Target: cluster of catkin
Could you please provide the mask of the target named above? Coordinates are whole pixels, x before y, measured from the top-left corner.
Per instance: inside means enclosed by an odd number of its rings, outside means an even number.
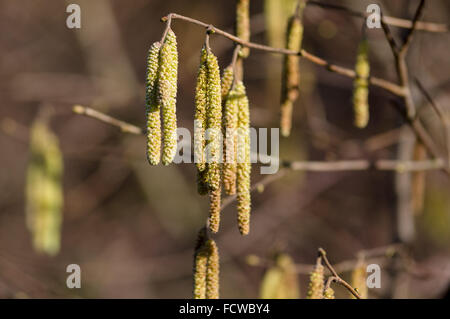
[[[200,194],[209,194],[210,200],[210,208],[209,227],[212,232],[219,231],[220,218],[222,183],[226,194],[231,195],[237,192],[239,229],[242,234],[248,234],[250,217],[250,142],[249,127],[250,123],[249,110],[249,104],[244,85],[242,81],[235,81],[232,65],[226,68],[221,79],[217,58],[204,46],[201,51],[200,66],[198,71],[195,97],[194,134],[194,150],[198,175],[198,190]]]
[[[281,98],[281,114],[280,127],[282,136],[286,137],[290,135],[292,124],[292,113],[294,102],[298,99],[299,93],[300,74],[299,69],[299,63],[300,57],[297,55],[285,55],[283,63],[283,76]],[[303,37],[303,33],[302,14],[305,2],[301,1],[298,9],[294,15],[290,17],[287,28],[286,37],[286,48],[290,50],[298,52],[300,51]]]
[[[173,161],[177,148],[177,132],[176,105],[177,83],[178,58],[176,37],[173,31],[169,29],[162,44],[158,42],[153,43],[148,53],[147,66],[146,91],[147,147],[147,156],[148,160],[151,165],[156,165],[160,162],[161,154],[161,136],[163,141],[162,164],[167,165]],[[163,130],[161,135],[161,113],[162,113]]]
[[[199,231],[194,257],[194,299],[219,299],[219,257],[217,245],[214,240],[208,238],[206,229],[204,228]]]
[[[63,194],[62,184],[63,166],[63,160],[57,136],[52,132],[45,121],[37,119],[31,129],[30,151],[31,151],[27,172],[26,195],[26,215],[27,225],[32,235],[34,249],[39,252],[54,255],[58,253],[60,248],[60,242],[62,218]]]

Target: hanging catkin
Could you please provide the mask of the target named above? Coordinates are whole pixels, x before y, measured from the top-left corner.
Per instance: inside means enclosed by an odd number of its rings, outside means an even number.
[[[369,119],[369,113],[368,96],[369,92],[368,87],[369,82],[368,81],[370,71],[370,67],[368,57],[368,42],[365,37],[360,43],[358,48],[357,59],[356,63],[355,70],[356,75],[354,81],[353,99],[354,117],[354,122],[355,126],[359,128],[363,128],[367,126]]]
[[[214,240],[210,239],[205,244],[208,254],[208,258],[206,280],[206,299],[219,299],[219,255],[217,246]]]
[[[224,134],[225,141],[224,142],[224,153],[223,176],[223,181],[225,192],[226,194],[231,195],[235,194],[236,190],[236,169],[237,165],[236,161],[238,117],[238,101],[239,97],[235,89],[232,89],[226,97],[224,104],[223,120]]]
[[[241,234],[244,235],[248,234],[250,229],[250,212],[251,208],[250,187],[250,176],[251,172],[250,153],[250,125],[249,102],[246,93],[245,87],[242,81],[238,81],[235,88],[238,102],[238,125],[237,162],[237,172],[236,176],[237,190],[238,226]]]
[[[206,229],[202,228],[198,235],[194,256],[194,287],[193,291],[194,295],[194,299],[206,299],[206,277],[207,271],[208,251],[205,246],[206,236]]]
[[[214,233],[218,232],[220,223],[221,198],[221,188],[220,183],[218,187],[219,188],[213,189],[211,190],[209,196],[210,200],[209,219],[209,227],[210,231]]]
[[[221,90],[222,104],[225,101],[227,96],[231,89],[233,82],[234,78],[234,74],[232,65],[229,65],[224,69],[223,74],[221,80]]]
[[[46,121],[36,120],[31,129],[30,151],[31,155],[27,171],[26,196],[26,217],[27,225],[32,235],[32,239],[34,248],[37,252],[53,255],[58,254],[60,247],[60,242],[62,217],[63,195],[62,185],[63,161],[57,136],[52,133],[48,127]]]
[[[207,64],[207,106],[206,110],[207,138],[209,142],[207,145],[207,162],[208,160],[207,179],[208,185],[211,190],[219,189],[221,177],[220,167],[222,151],[222,136],[221,132],[222,128],[222,116],[220,71],[217,59],[215,55],[211,53],[208,53],[206,62]]]
[[[170,164],[173,160],[175,156],[177,148],[177,135],[176,131],[177,127],[176,112],[177,75],[178,65],[178,57],[176,37],[173,31],[170,29],[167,34],[164,43],[161,48],[160,59],[160,66],[159,83],[158,81],[160,103],[162,108],[163,128],[163,139],[164,143],[162,159],[162,163],[166,165]]]
[[[294,102],[298,99],[299,91],[300,76],[299,69],[299,56],[295,55],[284,55],[283,72],[283,76],[281,100],[281,118],[280,122],[281,134],[286,137],[290,135],[292,124],[292,110]],[[286,38],[286,48],[293,51],[300,51],[303,37],[303,27],[301,17],[303,6],[300,6],[298,12],[290,18],[287,29]]]
[[[238,0],[236,7],[236,33],[237,37],[243,40],[248,42],[250,39],[250,21],[249,10],[250,0]],[[244,58],[248,57],[250,51],[248,47],[243,47],[239,53],[240,57]]]
[[[157,83],[158,79],[158,73],[159,63],[158,63],[161,44],[158,42],[154,42],[151,47],[148,54],[147,65],[146,94],[146,100],[147,138],[147,159],[151,165],[156,165],[160,162],[161,134],[161,129],[160,108],[157,91],[158,91]]]
[[[219,299],[219,255],[217,246],[213,239],[207,239],[206,228],[202,228],[199,233],[195,250],[194,259],[194,299]]]
[[[310,275],[310,279],[307,296],[307,299],[323,299],[324,279],[324,268],[322,264],[321,263],[321,258],[319,257],[313,271],[312,271]]]
[[[363,260],[359,260],[351,275],[351,282],[352,286],[358,293],[361,297],[363,299],[367,299],[368,295],[368,290],[366,282],[366,265],[364,261]],[[356,299],[356,298],[352,293],[351,296],[352,299]]]
[[[195,123],[194,141],[196,164],[199,171],[204,171],[205,167],[205,158],[204,154],[205,142],[206,116],[207,98],[207,66],[206,64],[207,52],[204,46],[201,51],[200,64],[197,77],[197,81],[195,95],[195,104],[194,125]]]

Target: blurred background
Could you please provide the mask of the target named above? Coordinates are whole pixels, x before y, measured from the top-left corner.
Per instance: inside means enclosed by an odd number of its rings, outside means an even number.
[[[187,15],[233,33],[235,1],[123,0],[67,1],[33,0],[0,0],[0,154],[0,298],[192,298],[192,254],[196,237],[208,214],[208,199],[197,194],[195,165],[189,164],[150,167],[145,159],[145,137],[121,133],[116,127],[72,113],[73,104],[82,104],[141,127],[145,124],[144,84],[147,52],[153,42],[160,40],[164,27],[159,18],[171,12]],[[441,298],[448,291],[450,274],[450,181],[447,175],[436,169],[425,174],[423,208],[413,212],[412,175],[405,173],[370,171],[309,173],[290,172],[253,195],[251,233],[243,238],[237,230],[235,203],[223,210],[220,232],[215,236],[221,257],[221,298],[258,298],[263,275],[277,252],[288,253],[296,265],[301,298],[305,297],[308,279],[308,266],[315,262],[318,247],[324,247],[332,264],[355,259],[358,252],[405,241],[399,234],[405,219],[415,226],[401,255],[381,254],[382,288],[370,290],[370,298]],[[393,96],[379,88],[370,87],[370,120],[367,129],[356,129],[352,123],[352,80],[301,60],[301,96],[294,109],[294,125],[291,137],[280,140],[280,159],[287,160],[396,159],[411,156],[415,137],[393,106]],[[26,223],[25,186],[30,153],[30,128],[43,109],[51,110],[49,126],[59,139],[64,164],[63,181],[64,204],[60,252],[53,257],[35,252]],[[331,62],[350,68],[354,67],[362,20],[339,11],[308,5],[304,13],[304,49]],[[411,78],[417,77],[430,92],[435,102],[449,114],[450,89],[449,33],[417,31],[408,58]],[[278,127],[282,57],[252,49],[244,67],[253,127]],[[176,20],[172,27],[178,38],[179,68],[177,114],[179,126],[192,129],[195,81],[204,32],[201,27]],[[265,0],[252,0],[251,5],[251,41],[279,47],[284,46],[284,17],[293,8],[291,0],[279,0],[280,12],[265,9]],[[391,51],[381,29],[370,29],[369,33],[371,74],[397,82]],[[421,119],[440,148],[445,149],[444,129],[440,120],[412,82],[414,96]],[[379,1],[386,15],[411,19],[418,4],[417,0]],[[422,20],[446,24],[449,20],[450,2],[441,0],[427,1]],[[234,44],[222,37],[212,35],[211,46],[222,68],[230,63]],[[71,2],[81,6],[81,29],[68,29],[66,8]],[[66,266],[77,263],[81,268],[81,289],[68,289]],[[327,1],[363,12],[371,1]],[[253,182],[261,181],[258,165],[253,165]],[[395,36],[404,37],[405,29],[391,27]],[[337,297],[348,297],[348,293],[336,287]]]

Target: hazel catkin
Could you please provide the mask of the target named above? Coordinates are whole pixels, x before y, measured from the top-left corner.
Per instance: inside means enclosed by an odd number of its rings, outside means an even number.
[[[211,53],[208,53],[206,62],[207,66],[207,103],[206,114],[207,138],[209,142],[207,145],[208,152],[207,157],[208,166],[207,175],[208,186],[212,190],[218,189],[220,185],[220,181],[221,177],[220,170],[222,150],[222,136],[221,132],[222,128],[222,107],[221,92],[220,71],[217,59],[215,55]]]
[[[207,266],[206,281],[206,299],[219,299],[219,275],[220,271],[219,266],[219,257],[218,248],[214,240],[210,239],[205,244],[208,254]]]
[[[232,89],[226,97],[224,105],[223,119],[224,135],[224,153],[223,176],[223,181],[225,192],[226,194],[231,195],[235,194],[236,190],[236,171],[237,165],[236,161],[237,151],[238,106],[239,97],[236,90]]]
[[[217,246],[214,240],[207,238],[206,228],[202,228],[199,232],[194,255],[194,286],[193,291],[195,299],[219,299],[219,275],[220,271],[219,267],[219,255]]]
[[[238,0],[236,7],[236,33],[237,37],[243,40],[248,42],[250,39],[250,21],[249,10],[250,0]],[[245,58],[249,56],[250,50],[248,47],[245,47],[240,49],[239,56]]]
[[[329,288],[325,289],[324,294],[324,299],[335,299],[334,291],[331,287],[327,287]]]
[[[286,137],[290,135],[292,123],[292,110],[294,102],[298,99],[300,78],[299,67],[300,58],[296,55],[284,55],[283,72],[283,76],[281,100],[281,118],[280,122],[281,134]],[[286,48],[293,51],[300,51],[303,37],[303,27],[301,19],[301,9],[299,13],[291,17],[288,23],[286,37]]]
[[[157,165],[160,161],[161,135],[161,130],[160,107],[157,91],[158,91],[158,80],[159,56],[161,45],[159,42],[154,42],[151,47],[148,54],[147,65],[146,92],[146,111],[147,129],[146,133],[147,141],[147,159],[151,165]]]
[[[160,59],[160,66],[159,83],[158,81],[160,103],[162,108],[163,128],[163,138],[164,144],[163,148],[162,163],[166,165],[170,164],[173,160],[175,156],[177,148],[177,134],[176,103],[177,83],[178,61],[177,43],[175,33],[170,29],[167,34],[164,42],[161,48]]]
[[[321,258],[318,258],[317,262],[313,270],[310,275],[310,280],[307,295],[307,299],[323,299],[324,279],[324,268],[322,264],[321,263]]]
[[[363,260],[359,260],[351,275],[351,282],[352,286],[358,293],[361,297],[363,299],[367,299],[368,295],[368,290],[366,282],[366,265],[364,261]],[[356,299],[356,298],[352,293],[351,296],[352,299]]]
[[[251,165],[250,158],[250,123],[249,102],[246,93],[245,87],[241,80],[236,83],[236,93],[238,97],[238,128],[237,159],[237,172],[236,176],[237,192],[238,224],[240,233],[244,235],[248,234],[250,229],[250,213],[251,207],[250,184]]]
[[[367,126],[369,119],[369,111],[368,98],[369,90],[368,90],[370,67],[368,57],[368,41],[364,38],[360,43],[358,47],[357,59],[356,63],[355,70],[356,75],[354,81],[353,100],[354,118],[354,122],[355,126],[359,128],[363,128]]]

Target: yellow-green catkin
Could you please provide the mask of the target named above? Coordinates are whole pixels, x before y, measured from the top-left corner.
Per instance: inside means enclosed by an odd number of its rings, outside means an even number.
[[[219,187],[211,190],[209,196],[210,200],[209,217],[209,228],[211,232],[216,233],[218,232],[220,224],[221,199],[221,187],[219,184]]]
[[[206,280],[207,272],[208,254],[208,250],[205,245],[206,237],[206,229],[202,228],[198,235],[194,256],[194,287],[193,289],[194,299],[206,299]]]
[[[221,93],[220,70],[216,56],[212,53],[208,53],[206,62],[207,64],[207,98],[206,121],[208,133],[208,142],[207,146],[208,152],[207,157],[208,165],[207,178],[209,189],[214,190],[220,188],[221,176],[222,135],[222,106]]]
[[[250,16],[249,10],[250,0],[238,0],[236,7],[236,33],[237,37],[245,41],[250,41]],[[250,51],[248,47],[243,47],[239,53],[240,57],[244,58],[248,57]]]
[[[160,107],[158,96],[158,86],[157,88],[158,81],[159,55],[161,46],[160,42],[154,42],[149,51],[147,61],[146,95],[146,109],[147,131],[146,133],[147,137],[147,159],[151,165],[156,165],[160,162],[161,140],[161,130]]]
[[[176,110],[177,79],[178,67],[178,57],[176,36],[172,30],[169,30],[167,34],[164,42],[161,48],[160,57],[160,71],[158,83],[160,103],[162,108],[163,128],[163,138],[164,144],[163,148],[162,163],[166,165],[170,164],[173,160],[175,156],[177,148],[177,135],[176,131],[177,127]]]
[[[307,296],[307,299],[323,299],[324,281],[324,268],[322,264],[321,263],[321,258],[318,258],[317,262],[314,269],[311,273],[310,275],[310,279]]]
[[[223,116],[223,135],[225,139],[224,144],[224,154],[223,177],[223,182],[226,195],[232,195],[236,193],[236,178],[237,158],[236,160],[237,152],[237,143],[238,111],[238,101],[239,97],[235,89],[229,91],[225,98]],[[225,83],[225,72],[224,74],[222,83]],[[232,81],[232,75],[231,77],[231,83]]]
[[[366,266],[365,262],[359,260],[355,268],[352,272],[351,277],[351,284],[354,289],[358,292],[362,299],[367,299],[368,295],[368,290],[366,282]],[[351,294],[351,298],[356,299],[356,297]]]
[[[292,124],[292,111],[294,102],[298,99],[299,93],[300,76],[299,67],[300,57],[296,55],[284,55],[281,102],[281,117],[280,122],[281,134],[286,137],[290,135]],[[300,51],[303,37],[303,27],[301,17],[303,6],[301,6],[298,13],[290,18],[287,28],[286,39],[286,48],[293,51]]]
[[[417,171],[412,173],[411,190],[411,194],[412,208],[415,215],[420,215],[423,211],[425,195],[426,175],[425,171]],[[426,159],[426,150],[424,146],[420,141],[416,141],[414,148],[413,155],[413,161],[420,161]]]
[[[204,46],[201,51],[200,62],[199,70],[198,70],[196,87],[195,96],[195,109],[194,120],[195,128],[194,137],[195,157],[197,161],[196,165],[199,171],[203,171],[205,168],[205,158],[204,154],[205,142],[206,116],[207,98],[207,66],[206,64],[207,52]]]
[[[369,80],[370,68],[368,56],[368,41],[364,38],[360,43],[358,48],[357,59],[356,63],[355,70],[356,75],[354,81],[353,99],[354,117],[354,122],[355,126],[359,128],[363,128],[367,126],[369,119],[369,113],[368,96],[369,92],[368,88]]]
[[[250,183],[251,166],[250,157],[250,119],[249,102],[246,93],[245,87],[242,81],[238,81],[235,88],[238,99],[238,134],[237,153],[237,172],[236,177],[237,193],[238,224],[240,233],[243,235],[248,235],[250,228],[250,216],[251,206]]]
[[[206,279],[206,299],[219,299],[219,275],[220,271],[219,266],[219,255],[218,248],[214,240],[209,239],[205,244],[208,254],[207,270]]]
[[[325,289],[324,294],[324,299],[335,299],[334,291],[331,287],[327,287],[329,288]]]
[[[260,297],[263,299],[296,299],[300,298],[300,292],[297,274],[295,270],[295,265],[291,257],[286,254],[279,254],[275,260],[275,264],[266,271],[263,278],[260,289]]]
[[[63,168],[63,160],[57,136],[49,129],[46,122],[40,120],[36,120],[31,129],[30,151],[31,155],[27,169],[26,196],[26,215],[27,225],[32,235],[32,240],[34,248],[37,252],[55,256],[60,250],[60,242],[62,218],[63,196],[62,182]]]
[[[221,80],[221,89],[222,103],[224,103],[228,94],[231,90],[234,78],[234,74],[232,65],[228,65],[223,71],[222,77]]]

